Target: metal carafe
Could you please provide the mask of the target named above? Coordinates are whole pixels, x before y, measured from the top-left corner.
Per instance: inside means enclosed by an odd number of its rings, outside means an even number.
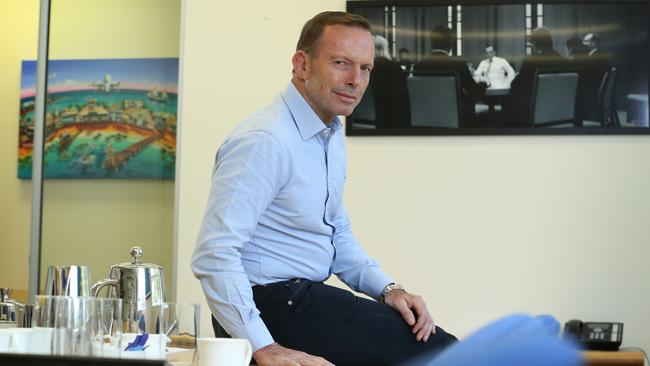
[[[31,327],[32,321],[32,313],[33,307],[30,305],[25,305],[17,301],[10,299],[9,296],[10,291],[9,288],[0,288],[0,329],[4,328],[23,327]]]
[[[56,296],[86,297],[90,296],[90,291],[91,277],[89,268],[85,266],[75,265],[50,265],[48,269],[45,286],[45,295]]]
[[[123,298],[123,319],[125,332],[156,332],[156,321],[151,311],[152,307],[158,306],[166,302],[166,291],[163,268],[157,265],[148,263],[140,263],[144,251],[139,247],[134,247],[129,251],[134,261],[112,265],[110,269],[109,278],[101,280],[93,284],[91,291],[93,296],[97,296],[103,287],[108,286],[107,297]]]

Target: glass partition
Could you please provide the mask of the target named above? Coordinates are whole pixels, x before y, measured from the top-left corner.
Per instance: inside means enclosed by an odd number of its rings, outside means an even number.
[[[46,107],[43,156],[43,190],[39,294],[43,292],[48,265],[88,265],[93,282],[108,277],[111,264],[133,261],[129,254],[131,246],[140,246],[143,250],[142,262],[158,264],[165,269],[168,298],[172,298],[174,185],[176,143],[180,0],[51,0]],[[35,68],[35,62],[23,62],[23,89],[29,89],[30,68]],[[29,180],[30,167],[20,165],[18,174]]]
[[[32,181],[17,179],[19,122],[21,115],[19,110],[21,65],[21,60],[36,59],[38,40],[39,0],[29,0],[25,1],[0,1],[0,59],[0,138],[0,226],[0,286],[11,289],[10,297],[25,303],[28,299],[28,283],[29,269],[27,265],[29,256],[31,200],[32,194]]]

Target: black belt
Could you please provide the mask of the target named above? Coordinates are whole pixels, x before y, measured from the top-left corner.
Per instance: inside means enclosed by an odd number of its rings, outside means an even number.
[[[304,279],[289,279],[291,280],[287,280],[283,281],[257,285],[252,286],[253,289],[266,288],[274,287],[284,285],[289,285],[298,283],[302,281]]]

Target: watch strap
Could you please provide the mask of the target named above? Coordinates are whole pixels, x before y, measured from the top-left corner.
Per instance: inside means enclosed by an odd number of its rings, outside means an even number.
[[[389,292],[393,291],[394,290],[400,290],[406,292],[406,291],[403,286],[397,283],[391,283],[387,285],[386,285],[382,291],[379,297],[379,300],[381,303],[385,303],[385,299]]]

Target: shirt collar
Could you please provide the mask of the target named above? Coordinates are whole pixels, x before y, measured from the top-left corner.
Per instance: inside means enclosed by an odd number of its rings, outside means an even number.
[[[289,83],[282,93],[282,97],[292,116],[299,132],[303,140],[306,140],[316,135],[328,127],[335,131],[340,129],[342,125],[338,116],[327,126],[326,126],[299,92],[293,83],[289,81]]]

